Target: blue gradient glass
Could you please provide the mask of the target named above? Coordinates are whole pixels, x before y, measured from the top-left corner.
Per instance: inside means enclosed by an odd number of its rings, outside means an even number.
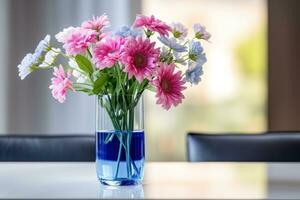
[[[144,131],[123,132],[117,131],[101,131],[96,133],[97,142],[96,147],[96,164],[97,174],[100,182],[106,185],[133,185],[141,183],[142,179],[143,179],[144,169],[145,151],[144,146]]]

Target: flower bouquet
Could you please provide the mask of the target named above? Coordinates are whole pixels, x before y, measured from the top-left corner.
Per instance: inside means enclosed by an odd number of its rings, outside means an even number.
[[[188,83],[195,85],[199,83],[203,73],[202,66],[207,60],[200,40],[209,40],[210,35],[202,25],[194,24],[194,35],[192,39],[187,39],[187,29],[180,23],[173,23],[169,25],[152,16],[137,15],[132,27],[124,26],[115,32],[109,31],[109,21],[107,15],[103,15],[84,22],[78,27],[69,27],[54,36],[63,46],[64,51],[50,45],[50,36],[48,35],[40,42],[34,52],[26,55],[19,66],[19,76],[23,79],[32,72],[40,70],[53,69],[53,75],[50,87],[53,97],[61,103],[65,102],[67,92],[80,92],[96,96],[96,162],[97,174],[101,183],[111,185],[128,185],[140,183],[143,177],[143,171],[145,154],[144,149],[143,106],[142,96],[145,90],[153,91],[157,99],[156,103],[160,105],[167,110],[181,103],[184,98],[183,91]],[[65,58],[66,62],[58,64],[58,56]]]

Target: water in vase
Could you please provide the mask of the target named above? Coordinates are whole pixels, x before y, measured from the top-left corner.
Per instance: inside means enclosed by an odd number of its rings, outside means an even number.
[[[144,130],[138,131],[128,131],[130,132],[122,131],[100,131],[96,133],[97,140],[96,149],[96,164],[97,174],[99,179],[101,183],[109,185],[131,185],[138,184],[143,180],[145,152],[144,146]]]

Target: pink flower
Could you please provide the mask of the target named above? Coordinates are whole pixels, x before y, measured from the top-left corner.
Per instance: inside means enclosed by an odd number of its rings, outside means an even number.
[[[167,111],[172,105],[176,106],[180,103],[181,103],[184,96],[181,92],[187,87],[184,87],[185,81],[182,80],[182,76],[180,71],[176,72],[174,70],[176,65],[172,64],[168,65],[169,64],[161,63],[159,68],[157,71],[157,75],[156,79],[152,81],[153,85],[157,88],[156,89],[157,104],[162,104],[162,107],[166,109]]]
[[[105,15],[97,16],[98,17],[92,16],[94,17],[90,20],[83,22],[81,26],[82,28],[94,30],[99,32],[100,31],[105,27],[109,26],[110,23],[108,19],[107,15],[103,14]]]
[[[112,67],[115,63],[115,62],[120,60],[121,55],[122,51],[122,48],[125,42],[125,39],[120,37],[116,37],[114,38],[110,38],[108,39],[104,42],[97,43],[97,45],[95,46],[93,51],[94,55],[93,61],[99,69],[103,69],[108,67]]]
[[[90,44],[95,43],[97,40],[97,32],[96,32],[92,30],[80,28],[75,28],[67,37],[65,40],[65,44],[63,46],[68,54],[71,55],[81,54],[85,53]]]
[[[124,71],[128,73],[130,79],[133,75],[140,82],[141,82],[146,78],[150,80],[156,69],[156,63],[158,60],[160,52],[158,48],[154,48],[155,44],[155,42],[151,43],[149,39],[144,39],[140,37],[136,38],[129,37],[123,48],[122,58],[122,62],[124,66]]]
[[[152,31],[157,32],[162,36],[168,35],[168,32],[171,31],[171,28],[165,23],[155,18],[153,15],[150,17],[145,16],[141,15],[137,15],[133,26],[136,27],[141,27],[143,26]]]
[[[59,68],[55,67],[54,66],[54,70],[53,75],[55,76],[51,79],[52,85],[51,84],[49,88],[52,89],[52,96],[56,99],[61,103],[63,103],[66,99],[66,93],[69,89],[74,90],[72,87],[72,83],[69,79],[71,75],[71,72],[65,73],[65,72],[62,66],[60,64]]]

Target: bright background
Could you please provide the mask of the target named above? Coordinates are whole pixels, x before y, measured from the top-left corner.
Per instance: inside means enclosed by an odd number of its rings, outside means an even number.
[[[153,94],[147,94],[146,128],[148,143],[149,158],[156,160],[185,160],[185,136],[188,131],[211,133],[233,132],[240,133],[258,133],[266,130],[266,50],[266,42],[267,12],[266,1],[261,0],[164,0],[142,0],[142,13],[148,15],[152,14],[161,19],[168,22],[179,21],[188,26],[192,33],[192,26],[196,21],[204,24],[212,35],[211,43],[203,42],[208,60],[204,67],[204,75],[200,85],[187,89],[185,93],[186,99],[180,106],[167,112],[154,104],[155,100]]]
[[[191,28],[194,23],[199,22],[205,25],[212,34],[211,43],[203,42],[207,55],[208,61],[204,66],[204,74],[201,84],[185,91],[186,100],[180,106],[169,111],[165,111],[155,104],[154,94],[147,93],[145,118],[147,149],[147,160],[156,161],[178,161],[185,160],[185,136],[188,131],[206,132],[211,133],[226,132],[258,133],[266,130],[266,45],[267,9],[265,0],[108,0],[13,0],[0,0],[0,42],[2,46],[0,50],[1,69],[0,78],[0,134],[94,134],[94,115],[95,107],[94,98],[76,94],[69,94],[66,104],[59,104],[51,96],[48,87],[50,83],[51,72],[33,74],[22,82],[17,75],[17,66],[27,52],[32,51],[40,40],[48,33],[53,36],[65,27],[76,26],[93,15],[102,15],[105,11],[109,16],[114,28],[123,24],[132,24],[136,13],[153,14],[157,17],[167,22],[179,21]]]

